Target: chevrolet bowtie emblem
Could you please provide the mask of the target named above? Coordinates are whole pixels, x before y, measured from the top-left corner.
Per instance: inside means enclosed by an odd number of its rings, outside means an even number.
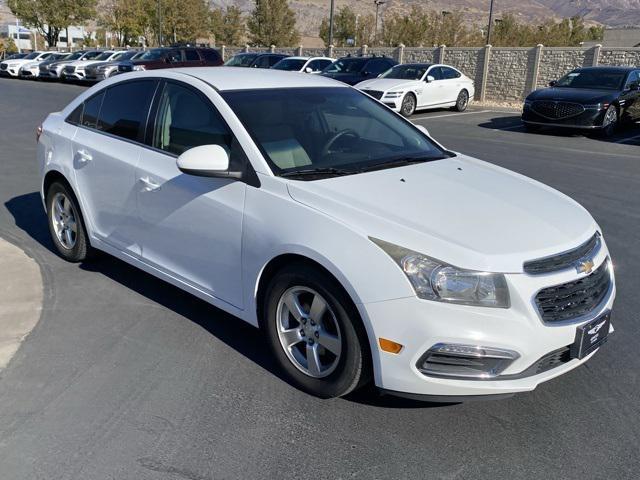
[[[592,272],[594,265],[594,261],[590,259],[586,259],[588,260],[582,260],[577,262],[576,267],[577,272],[580,273],[584,273],[588,274]]]

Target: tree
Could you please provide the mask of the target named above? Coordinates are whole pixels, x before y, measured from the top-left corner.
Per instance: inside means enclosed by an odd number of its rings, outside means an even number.
[[[137,37],[145,35],[145,25],[149,22],[147,21],[143,3],[139,0],[108,0],[103,4],[103,8],[98,19],[98,24],[102,26],[107,30],[115,34],[117,44],[122,47],[129,45],[138,43]]]
[[[354,40],[356,45],[370,45],[373,38],[375,17],[371,14],[365,16],[358,15],[348,6],[339,7],[338,13],[334,16],[334,29],[333,42],[334,46],[348,46],[348,40]],[[319,35],[328,47],[329,41],[329,20],[326,16],[322,21],[320,27]]]
[[[7,4],[12,13],[26,25],[34,28],[43,35],[48,45],[52,47],[57,44],[60,32],[70,25],[83,23],[94,15],[96,0],[8,0]]]
[[[295,15],[289,6],[286,0],[255,0],[255,8],[247,22],[251,42],[256,45],[265,46],[273,45],[288,46],[296,45],[299,41],[299,34],[295,27],[296,23]]]
[[[17,47],[12,37],[7,37],[5,38],[0,38],[0,54],[4,53],[3,54],[7,55],[15,53],[18,51]],[[3,58],[2,55],[0,55],[0,58]]]
[[[245,36],[246,26],[240,9],[235,6],[230,6],[225,9],[220,8],[212,10],[210,17],[210,30],[214,35],[216,43],[227,45],[240,45]]]

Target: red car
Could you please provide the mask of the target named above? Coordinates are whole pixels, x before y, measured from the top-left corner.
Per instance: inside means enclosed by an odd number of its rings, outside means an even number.
[[[141,55],[127,62],[123,62],[118,68],[119,72],[168,68],[206,66],[219,66],[223,64],[222,58],[220,54],[217,50],[211,48],[191,47],[162,47],[160,48],[153,48],[146,51]]]

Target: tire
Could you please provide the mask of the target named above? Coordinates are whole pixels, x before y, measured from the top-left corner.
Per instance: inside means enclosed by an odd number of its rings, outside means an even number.
[[[605,113],[603,121],[603,127],[600,132],[600,136],[607,138],[613,136],[618,126],[619,118],[617,107],[614,105],[610,105]]]
[[[407,118],[415,113],[417,103],[415,95],[412,93],[408,93],[403,97],[401,105],[400,110],[401,115]]]
[[[61,257],[70,262],[81,262],[89,258],[93,255],[83,218],[76,197],[68,186],[61,182],[54,182],[49,188],[46,195],[47,214],[49,229],[53,244]]]
[[[526,132],[531,133],[537,133],[539,132],[541,127],[538,125],[534,125],[526,123],[524,123],[524,127]]]
[[[370,377],[370,364],[367,337],[356,309],[348,296],[332,277],[318,268],[303,264],[294,264],[284,268],[276,274],[267,287],[261,324],[265,331],[269,345],[278,363],[291,383],[303,391],[321,398],[331,398],[343,396],[366,384]],[[322,301],[326,307],[323,314],[316,314],[322,311]],[[310,307],[317,302],[316,312]],[[309,358],[315,358],[317,362],[312,362]]]
[[[468,91],[464,89],[460,91],[456,101],[455,107],[454,105],[453,110],[460,112],[462,112],[466,110],[468,106],[469,102],[469,96]]]

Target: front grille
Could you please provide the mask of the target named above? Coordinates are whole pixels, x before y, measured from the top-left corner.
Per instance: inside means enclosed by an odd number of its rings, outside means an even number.
[[[64,72],[68,74],[73,74],[75,70],[75,67],[73,66],[65,66],[64,68]]]
[[[593,258],[599,250],[601,245],[600,234],[596,232],[590,239],[581,245],[575,248],[565,252],[551,256],[525,262],[524,265],[524,272],[533,275],[549,273],[558,271],[573,267],[576,262],[584,258]]]
[[[7,64],[0,64],[0,70],[7,70],[8,66]]]
[[[381,99],[384,93],[385,92],[379,91],[369,90],[365,90],[365,94],[366,93],[376,99],[379,100]]]
[[[535,112],[544,117],[549,119],[558,120],[567,118],[578,115],[584,112],[584,106],[576,103],[556,101],[534,101],[532,107]]]
[[[47,65],[40,65],[39,67],[39,71],[43,73],[44,73],[48,72],[49,68],[49,66]]]
[[[557,322],[576,319],[591,312],[599,306],[605,298],[611,286],[611,276],[609,270],[609,262],[607,259],[599,268],[589,275],[574,281],[542,289],[538,293],[534,299],[543,321],[548,322]]]

